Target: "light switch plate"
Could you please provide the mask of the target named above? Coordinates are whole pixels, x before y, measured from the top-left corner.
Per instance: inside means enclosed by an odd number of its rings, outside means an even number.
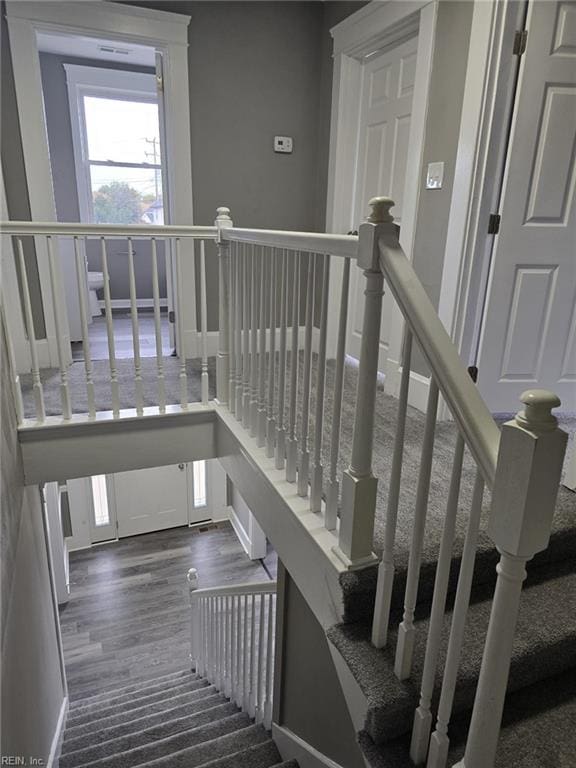
[[[440,189],[442,188],[444,172],[444,162],[433,162],[428,164],[427,172],[426,185],[426,189]]]
[[[293,149],[293,140],[291,137],[283,136],[274,136],[274,151],[280,153],[292,153]]]

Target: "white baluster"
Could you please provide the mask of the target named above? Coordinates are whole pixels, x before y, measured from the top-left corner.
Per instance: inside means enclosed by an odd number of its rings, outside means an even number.
[[[218,658],[219,676],[219,686],[220,690],[224,690],[225,686],[225,624],[224,601],[223,596],[220,596],[217,601],[219,611],[218,615],[219,621],[219,654]]]
[[[278,289],[277,284],[277,265],[278,257],[276,253],[273,253],[271,262],[270,299],[269,327],[270,339],[270,345],[268,375],[268,396],[266,430],[266,442],[267,456],[271,459],[275,454],[276,421],[274,414],[275,379],[276,361],[276,345],[277,293]]]
[[[427,768],[445,768],[449,746],[448,729],[456,685],[467,614],[470,598],[484,487],[482,475],[477,471],[471,507],[461,562],[444,671],[436,724],[436,728],[431,737],[427,764]]]
[[[412,333],[406,324],[404,333],[402,359],[402,370],[398,404],[394,450],[389,485],[384,544],[381,562],[379,566],[372,633],[372,643],[378,648],[385,647],[387,640],[392,592],[395,572],[394,555],[398,509],[403,461],[404,440],[409,388],[412,346]]]
[[[263,665],[264,661],[265,613],[265,595],[261,594],[259,600],[259,614],[258,637],[257,674],[256,695],[255,700],[256,722],[260,723],[264,720],[263,703],[263,694],[262,687],[263,685],[264,671]]]
[[[235,413],[237,420],[242,421],[242,415],[243,379],[244,359],[244,354],[242,346],[243,338],[242,334],[243,320],[243,305],[244,283],[245,274],[244,265],[245,257],[243,244],[239,244],[236,262],[236,280],[235,284],[236,292],[236,348],[237,352],[236,361]]]
[[[198,658],[198,663],[195,671],[198,676],[203,676],[205,672],[205,659],[206,627],[204,605],[204,601],[199,599],[198,603],[199,625],[199,643],[198,647],[199,651]]]
[[[186,349],[184,328],[183,309],[182,260],[180,242],[180,238],[175,238],[176,277],[177,299],[178,305],[177,314],[178,336],[178,352],[180,360],[180,371],[179,375],[180,387],[180,403],[183,410],[188,410],[188,389],[186,365]]]
[[[236,634],[236,693],[234,699],[239,707],[240,706],[244,664],[242,634],[242,619],[243,615],[242,610],[242,597],[241,595],[237,597]]]
[[[250,339],[251,353],[250,382],[250,433],[252,437],[257,437],[258,421],[258,330],[259,292],[259,287],[260,271],[259,266],[261,261],[255,247],[252,258],[251,283],[251,335]]]
[[[229,363],[228,406],[231,413],[235,415],[236,397],[235,399],[236,381],[236,359],[237,355],[236,344],[236,332],[235,328],[236,316],[236,302],[237,298],[235,282],[236,277],[237,243],[233,242],[230,245],[230,255],[228,267],[228,276],[230,296],[229,321],[228,335],[230,346]]]
[[[231,597],[231,618],[230,641],[230,691],[229,696],[231,700],[235,700],[237,687],[237,667],[236,663],[237,655],[237,596],[233,595]]]
[[[416,605],[427,512],[438,401],[438,387],[435,380],[430,378],[428,402],[422,449],[419,477],[415,504],[413,528],[408,566],[403,619],[399,627],[395,663],[395,675],[401,680],[408,678],[411,672],[415,635],[414,614]]]
[[[1,292],[0,286],[0,315],[2,319],[2,323],[4,327],[7,346],[9,370],[16,411],[17,423],[19,426],[22,422],[24,417],[24,410],[20,378],[17,372],[14,351],[11,336],[8,330],[8,324],[6,315],[4,298]]]
[[[326,506],[325,527],[329,530],[335,530],[337,522],[339,489],[339,482],[337,478],[339,450],[340,446],[340,433],[345,357],[345,348],[348,312],[348,303],[350,268],[350,259],[345,259],[343,269],[339,321],[335,367],[334,396],[330,456],[330,467],[329,482]]]
[[[313,254],[308,255],[308,270],[306,296],[305,332],[304,349],[303,395],[302,400],[302,414],[299,462],[298,473],[298,494],[303,497],[308,496],[310,455],[308,449],[309,416],[312,350],[312,334],[316,260]]]
[[[248,595],[244,595],[244,601],[243,618],[244,622],[243,629],[243,646],[242,650],[243,666],[243,675],[241,707],[246,711],[248,710],[249,666],[250,661],[249,659],[250,653],[249,636]]]
[[[264,446],[266,441],[266,336],[267,331],[266,326],[266,297],[270,272],[270,259],[273,258],[273,251],[262,249],[260,274],[259,323],[259,342],[258,365],[258,404],[257,427],[257,442],[259,447]]]
[[[143,414],[143,384],[142,380],[138,316],[134,262],[133,244],[132,239],[128,237],[129,286],[131,317],[133,344],[135,375],[136,408],[138,416]]]
[[[268,606],[267,629],[267,645],[266,668],[266,704],[264,708],[264,726],[269,729],[271,727],[272,717],[273,693],[273,681],[274,643],[274,607],[275,601],[273,595],[269,595]]]
[[[71,408],[67,369],[68,365],[63,328],[64,328],[63,318],[61,317],[62,307],[60,299],[62,294],[60,289],[58,277],[58,268],[56,262],[56,258],[53,247],[52,237],[49,235],[46,237],[47,245],[50,279],[51,290],[54,301],[54,318],[59,366],[60,378],[60,389],[63,419],[68,420],[71,418]]]
[[[419,704],[415,714],[410,751],[411,760],[417,765],[425,762],[428,749],[432,720],[431,705],[440,647],[454,540],[464,452],[464,440],[459,433],[456,440],[452,472],[441,543],[439,553],[427,641]]]
[[[245,429],[250,429],[250,411],[251,393],[250,386],[251,364],[250,331],[251,314],[250,309],[252,297],[252,262],[254,258],[253,246],[247,247],[245,252],[244,289],[244,296],[243,300],[244,316],[244,331],[243,346],[244,346],[243,383],[242,422]]]
[[[80,251],[78,237],[74,237],[73,241],[74,245],[76,275],[81,325],[87,395],[89,418],[95,419],[95,399],[93,377],[93,370],[90,347],[86,305],[86,265],[83,253]]]
[[[216,384],[218,401],[223,404],[227,404],[229,373],[229,340],[228,336],[229,322],[228,318],[230,298],[230,288],[228,280],[228,266],[230,255],[230,242],[224,239],[222,235],[222,230],[232,228],[233,224],[230,214],[230,209],[226,207],[218,207],[215,224],[218,229],[217,247],[219,266],[219,327],[217,365],[217,380]]]
[[[256,697],[255,690],[257,641],[256,620],[256,606],[255,595],[251,594],[251,623],[250,646],[251,644],[250,657],[249,686],[248,707],[248,713],[251,717],[255,717],[255,707]]]
[[[322,298],[320,324],[320,330],[316,395],[315,422],[314,453],[313,469],[311,479],[311,486],[310,505],[311,511],[320,513],[323,489],[323,469],[321,452],[323,435],[324,415],[325,378],[326,358],[327,324],[329,289],[330,256],[326,254],[323,258],[322,283]]]
[[[296,415],[298,380],[298,346],[299,324],[300,282],[301,258],[301,253],[296,253],[294,260],[293,285],[292,290],[292,318],[290,363],[291,361],[290,381],[289,424],[286,457],[286,480],[291,483],[296,481],[297,458]]]
[[[163,362],[163,350],[161,326],[160,302],[158,272],[157,245],[156,238],[151,238],[152,267],[152,281],[155,329],[156,359],[157,365],[158,387],[158,401],[160,413],[165,413],[166,407],[165,382]]]
[[[31,367],[36,418],[38,422],[42,423],[45,419],[45,410],[43,390],[40,375],[37,350],[37,343],[34,324],[28,279],[24,255],[22,242],[21,238],[17,238],[17,245],[18,259],[23,291],[24,309],[24,315],[29,345],[31,362]]]
[[[286,350],[286,340],[288,305],[288,288],[287,284],[288,264],[288,255],[285,250],[282,255],[281,266],[281,275],[280,322],[280,337],[278,390],[278,414],[276,438],[275,467],[280,470],[284,468],[286,452],[286,432],[284,427],[285,419],[284,411],[285,407],[285,400]]]
[[[503,426],[488,531],[500,554],[497,570],[498,575],[478,685],[464,758],[458,765],[462,768],[492,768],[495,761],[523,581],[526,576],[525,565],[535,554],[548,546],[567,443],[567,434],[559,428],[551,409],[561,406],[560,400],[554,393],[543,390],[531,390],[520,395],[525,407],[514,419]]]
[[[202,352],[201,369],[201,396],[203,404],[207,404],[209,396],[208,356],[207,306],[206,275],[205,243],[203,239],[200,242],[200,291],[201,313],[201,337],[202,341],[201,348]],[[226,376],[226,389],[228,386],[228,379]],[[225,267],[227,270],[227,263]],[[227,319],[227,313],[225,319]]]
[[[226,696],[230,698],[232,694],[232,668],[233,646],[233,625],[232,621],[233,597],[231,596],[226,597],[226,680]]]
[[[389,211],[394,202],[387,198],[374,198],[369,202],[373,209],[368,221],[360,226],[358,266],[364,269],[366,284],[362,335],[351,462],[343,477],[341,515],[338,547],[333,551],[348,565],[373,561],[372,545],[374,528],[377,482],[372,473],[372,462],[374,419],[383,288],[383,277],[380,267],[379,239],[384,236],[398,238],[398,230]]]
[[[100,241],[101,245],[101,256],[104,286],[104,296],[106,319],[111,384],[112,406],[113,414],[114,418],[118,418],[120,409],[119,388],[115,352],[115,346],[114,331],[110,287],[110,282],[107,259],[106,242],[103,236]]]

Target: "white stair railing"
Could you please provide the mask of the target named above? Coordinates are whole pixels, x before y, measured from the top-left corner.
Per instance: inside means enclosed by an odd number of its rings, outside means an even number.
[[[187,576],[191,606],[191,661],[196,672],[205,678],[258,722],[270,730],[272,721],[275,639],[276,597],[277,582],[262,582],[203,589],[198,589],[198,572],[192,567]]]

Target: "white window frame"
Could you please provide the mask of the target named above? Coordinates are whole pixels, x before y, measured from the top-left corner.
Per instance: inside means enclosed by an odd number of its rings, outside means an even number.
[[[64,64],[66,74],[76,176],[81,221],[94,224],[94,213],[91,182],[90,161],[87,142],[87,130],[83,98],[87,96],[158,104],[156,76],[152,74],[80,65]],[[162,169],[161,164],[138,164],[128,163],[128,165],[152,169]],[[112,167],[126,165],[119,161],[107,163]],[[164,147],[161,147],[162,158],[164,155]]]

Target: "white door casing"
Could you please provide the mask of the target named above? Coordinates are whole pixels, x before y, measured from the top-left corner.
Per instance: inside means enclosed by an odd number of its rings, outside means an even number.
[[[521,66],[500,211],[501,221],[494,252],[481,338],[479,361],[479,387],[491,410],[505,412],[516,411],[520,392],[529,388],[548,388],[560,395],[565,410],[576,410],[576,203],[574,193],[576,182],[576,3],[533,2],[529,6],[527,22],[527,45]]]
[[[362,72],[363,63],[373,52],[400,45],[417,35],[413,98],[409,141],[410,151],[408,155],[402,209],[401,245],[410,259],[412,253],[422,172],[425,126],[428,110],[429,91],[436,34],[438,0],[408,0],[401,3],[372,2],[330,30],[334,40],[334,64],[328,189],[326,222],[328,232],[346,232],[357,228],[370,211],[358,213],[354,197],[358,158]],[[390,316],[385,389],[395,395],[399,385],[403,318],[394,304]],[[331,271],[332,290],[330,299],[327,349],[329,357],[335,355],[342,267],[337,260],[333,260]],[[418,408],[426,401],[427,381],[421,382],[422,377],[413,374],[414,385],[410,389],[410,402]],[[348,322],[353,323],[349,312]]]
[[[369,207],[369,200],[376,195],[386,195],[395,200],[394,217],[397,224],[402,224],[402,205],[409,147],[410,128],[418,39],[414,37],[384,53],[367,59],[362,67],[362,87],[357,170],[355,182],[356,221],[361,221]],[[364,278],[360,270],[355,269],[352,274],[350,317],[346,352],[357,359],[360,355],[364,304]],[[389,292],[385,291],[383,302],[380,339],[379,370],[385,371],[390,338],[390,328],[394,301]]]
[[[165,109],[166,162],[168,173],[167,195],[170,203],[167,223],[193,225],[190,117],[187,98],[182,98],[182,94],[188,94],[187,27],[191,17],[179,14],[109,3],[68,2],[64,3],[20,2],[9,0],[6,5],[12,58],[32,221],[55,221],[56,217],[44,113],[42,107],[42,88],[36,31],[57,32],[132,42],[155,47],[162,55],[163,67],[162,87]],[[42,238],[35,238],[49,352],[41,365],[56,365],[57,359],[52,298],[45,245]],[[182,308],[184,331],[183,345],[187,356],[193,356],[197,350],[195,290],[190,290]],[[186,285],[194,286],[194,267],[191,244],[184,242],[182,246],[182,280]]]

